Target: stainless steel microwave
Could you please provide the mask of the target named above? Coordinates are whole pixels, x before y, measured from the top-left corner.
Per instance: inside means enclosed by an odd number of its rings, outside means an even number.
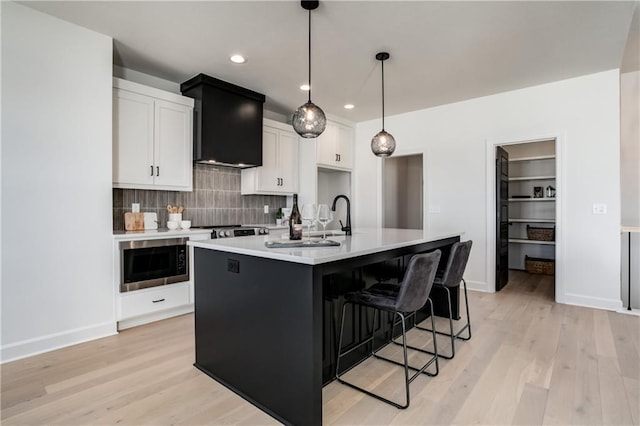
[[[125,292],[189,280],[189,260],[187,242],[189,238],[168,238],[161,239],[130,241],[124,241],[119,243],[120,253],[120,291]]]

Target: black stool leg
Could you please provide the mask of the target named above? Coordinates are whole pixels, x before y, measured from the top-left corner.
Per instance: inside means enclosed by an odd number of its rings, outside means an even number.
[[[471,328],[469,312],[469,308],[467,292],[466,281],[462,279],[465,298],[465,305],[467,318],[467,322],[458,332],[454,332],[453,328],[452,307],[450,291],[448,287],[442,286],[447,293],[448,306],[449,312],[449,317],[450,333],[438,331],[434,328],[432,320],[432,329],[430,329],[416,325],[416,328],[427,331],[435,331],[437,334],[450,337],[451,341],[451,355],[439,354],[437,356],[447,359],[452,359],[455,355],[455,339],[468,340],[471,338]],[[466,329],[468,332],[468,337],[462,337],[461,335]]]

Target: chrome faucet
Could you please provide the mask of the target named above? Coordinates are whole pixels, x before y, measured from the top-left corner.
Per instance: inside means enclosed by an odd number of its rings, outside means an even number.
[[[331,208],[332,211],[336,211],[336,203],[339,198],[343,198],[346,201],[347,207],[346,225],[345,226],[340,219],[339,221],[341,225],[341,230],[345,232],[346,235],[352,235],[351,228],[350,206],[350,202],[349,198],[345,195],[339,195],[334,198]]]

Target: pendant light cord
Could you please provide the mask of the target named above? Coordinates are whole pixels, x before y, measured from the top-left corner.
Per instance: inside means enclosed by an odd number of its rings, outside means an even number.
[[[308,102],[311,103],[311,11],[309,8],[308,15],[308,25],[309,29],[308,38],[308,81],[309,87],[308,98]]]
[[[382,131],[384,131],[384,119],[385,115],[384,108],[385,103],[384,98],[384,60],[381,60],[382,72]]]

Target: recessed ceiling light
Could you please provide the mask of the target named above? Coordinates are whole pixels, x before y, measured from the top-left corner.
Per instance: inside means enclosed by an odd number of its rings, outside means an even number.
[[[300,89],[304,91],[309,91],[310,89],[310,85],[308,84],[304,84],[300,86]]]
[[[346,109],[353,109],[354,107],[354,105],[352,104],[345,104],[344,107]]]
[[[242,64],[246,62],[246,60],[243,56],[238,54],[235,54],[230,57],[231,62],[238,64]]]

